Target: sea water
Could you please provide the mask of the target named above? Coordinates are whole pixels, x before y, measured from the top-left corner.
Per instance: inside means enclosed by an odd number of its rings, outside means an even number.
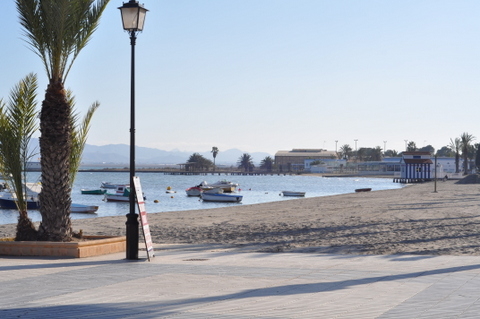
[[[316,197],[352,193],[359,188],[372,188],[372,191],[401,188],[403,184],[393,183],[393,178],[334,177],[291,175],[234,176],[218,175],[165,175],[161,173],[151,173],[137,172],[146,200],[146,207],[147,213],[158,213],[170,211],[178,211],[204,209],[237,205],[245,205],[295,199],[292,197],[285,197],[280,195],[282,190],[307,192],[305,197]],[[129,172],[78,172],[72,191],[72,203],[100,206],[96,214],[71,213],[71,219],[91,218],[109,216],[125,216],[129,211],[129,202],[105,202],[102,195],[81,195],[81,189],[99,189],[102,182],[110,182],[116,184],[128,184]],[[189,187],[197,185],[204,181],[211,184],[223,179],[239,184],[238,191],[244,197],[241,203],[226,203],[204,202],[197,197],[188,197],[184,191]],[[17,223],[18,211],[2,209],[0,213],[0,224]],[[41,214],[34,209],[27,213],[33,221],[41,221]],[[40,176],[39,172],[31,172],[28,176],[29,182],[37,182]],[[177,193],[166,193],[168,186]],[[109,192],[116,192],[112,188]]]

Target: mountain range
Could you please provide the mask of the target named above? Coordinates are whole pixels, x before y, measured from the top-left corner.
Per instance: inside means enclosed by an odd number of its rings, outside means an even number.
[[[130,146],[126,144],[111,144],[100,146],[86,144],[82,158],[82,165],[108,164],[115,165],[128,165],[130,156]],[[135,158],[136,164],[163,165],[185,163],[193,153],[198,153],[208,159],[213,160],[213,156],[211,151],[199,152],[191,152],[175,150],[168,151],[152,148],[135,146]],[[224,151],[220,150],[218,153],[215,161],[217,165],[235,165],[242,154],[247,153],[252,157],[253,161],[256,166],[267,156],[274,157],[273,155],[265,152],[255,152],[251,153],[236,149],[229,149]],[[38,139],[33,138],[30,145],[37,145],[37,153],[38,151]]]

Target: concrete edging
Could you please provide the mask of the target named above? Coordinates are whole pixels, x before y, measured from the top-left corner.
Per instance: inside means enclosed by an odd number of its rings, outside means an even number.
[[[116,237],[112,236],[84,236],[85,241],[74,242],[22,241],[0,241],[0,255],[17,256],[56,256],[81,258],[108,254],[126,251],[126,236],[120,236]]]

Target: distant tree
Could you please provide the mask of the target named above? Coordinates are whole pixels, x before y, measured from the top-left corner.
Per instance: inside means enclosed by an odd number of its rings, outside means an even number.
[[[453,141],[451,137],[449,147],[453,153],[455,157],[455,161],[456,173],[459,173],[459,163],[460,157],[461,143],[461,139],[459,138],[455,138]]]
[[[214,161],[213,162],[213,170],[215,171],[216,166],[215,164],[215,160],[217,155],[219,151],[218,147],[214,146],[213,146],[211,151],[213,156]]]
[[[239,168],[243,168],[246,172],[249,171],[251,171],[254,167],[252,156],[247,153],[245,153],[239,158],[237,163]]]
[[[477,143],[476,145],[475,143],[476,151],[475,163],[477,171],[480,171],[480,143]]]
[[[346,159],[348,160],[351,156],[353,151],[349,144],[344,144],[344,145],[340,147],[340,154],[342,159]]]
[[[384,155],[387,157],[395,157],[399,156],[398,152],[395,150],[387,150]]]
[[[464,175],[468,175],[468,161],[469,155],[468,157],[470,143],[476,138],[472,135],[466,132],[465,132],[460,135],[461,144],[462,154],[464,162]]]
[[[415,142],[414,141],[410,141],[409,143],[408,141],[407,148],[407,152],[410,152],[417,151],[417,147]]]
[[[317,165],[321,165],[326,163],[320,160],[315,160],[309,164],[312,166]]]
[[[187,169],[188,171],[191,167],[192,168],[199,171],[202,170],[208,170],[209,167],[213,165],[212,161],[211,161],[207,159],[203,156],[198,153],[193,153],[189,158],[187,162]]]
[[[269,156],[267,156],[261,161],[260,166],[261,169],[265,169],[270,172],[273,168],[274,160]]]
[[[428,145],[426,146],[425,146],[419,149],[418,151],[429,152],[430,154],[434,154],[435,152],[435,150],[433,146],[432,145]]]
[[[436,155],[439,157],[453,157],[454,155],[454,151],[453,153],[449,146],[443,146],[441,149],[437,150]]]

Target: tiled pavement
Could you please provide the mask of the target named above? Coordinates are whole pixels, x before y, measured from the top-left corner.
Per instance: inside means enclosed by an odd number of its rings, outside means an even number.
[[[207,318],[260,318],[264,319],[291,318],[461,318],[480,318],[480,256],[379,256],[331,255],[308,253],[251,253],[210,246],[164,246],[156,250],[156,257],[149,263],[141,251],[140,261],[126,261],[124,253],[82,259],[22,258],[0,257],[0,318],[174,318],[178,319]]]

